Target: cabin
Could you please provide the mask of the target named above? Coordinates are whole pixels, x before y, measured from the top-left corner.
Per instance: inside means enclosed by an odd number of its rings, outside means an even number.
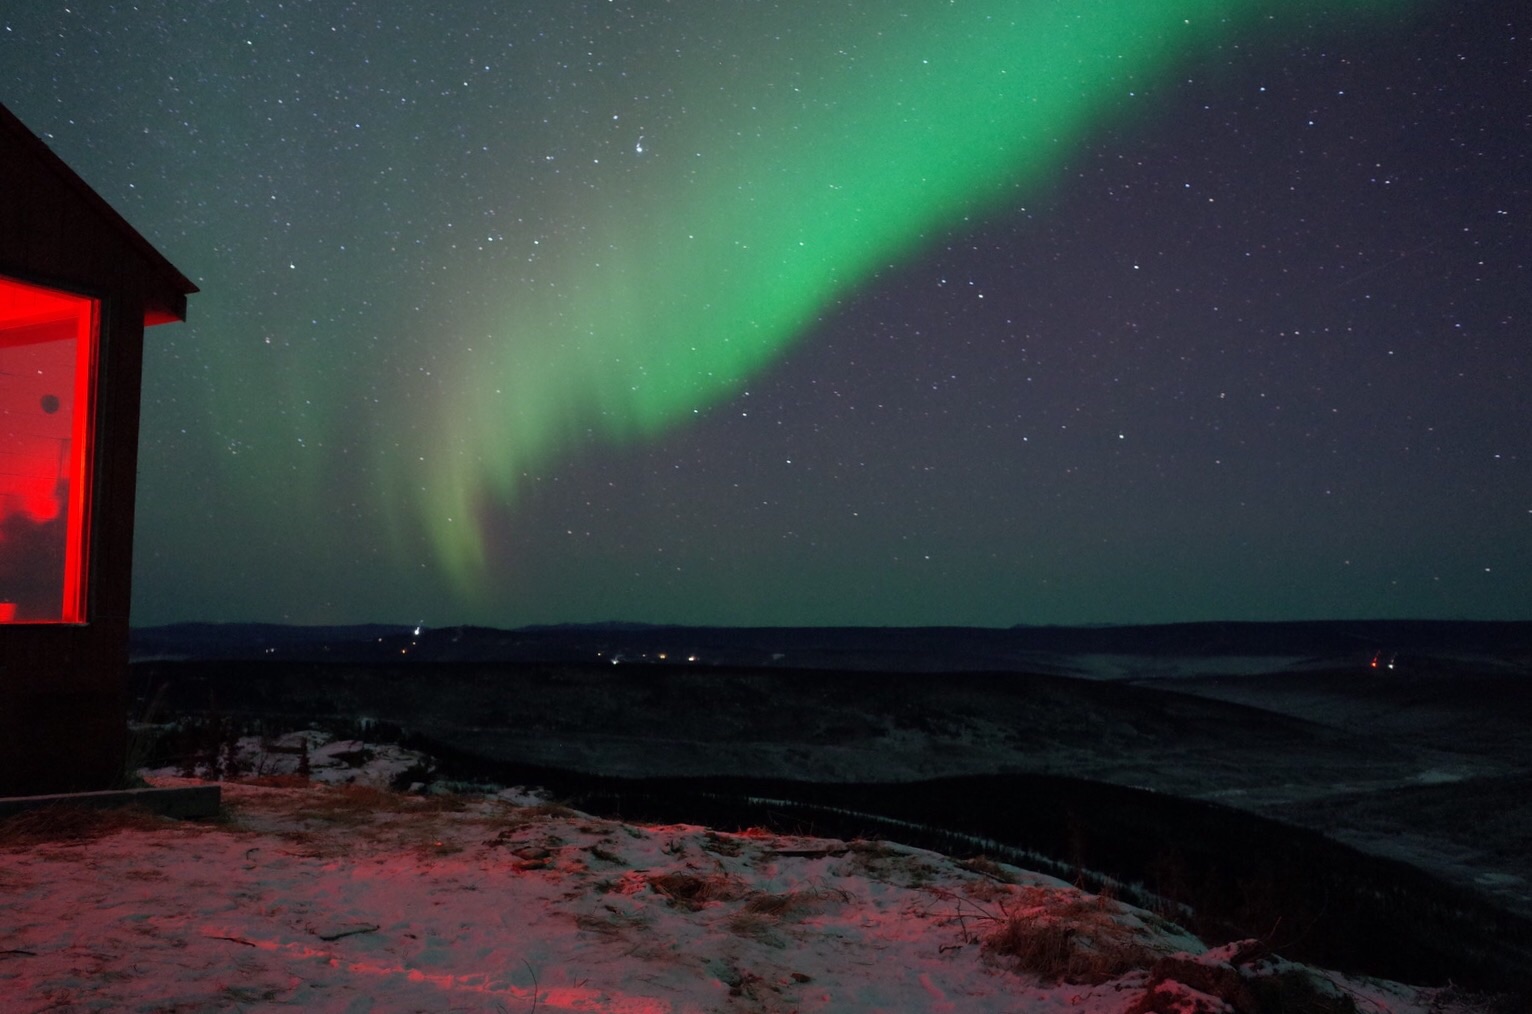
[[[99,791],[118,787],[124,778],[127,732],[125,697],[142,356],[145,328],[186,319],[187,297],[197,289],[4,106],[0,106],[0,796]]]

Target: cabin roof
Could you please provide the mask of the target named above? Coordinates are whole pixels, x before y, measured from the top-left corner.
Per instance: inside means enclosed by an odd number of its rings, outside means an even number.
[[[154,277],[159,291],[177,298],[154,300],[145,309],[145,324],[154,324],[185,319],[186,296],[200,290],[121,215],[4,105],[0,103],[0,160],[13,163],[29,160],[71,192],[108,228],[142,258]]]

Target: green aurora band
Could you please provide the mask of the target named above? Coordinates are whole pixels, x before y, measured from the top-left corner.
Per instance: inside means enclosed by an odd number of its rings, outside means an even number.
[[[629,442],[654,437],[737,393],[754,374],[777,359],[833,300],[947,232],[1037,190],[1103,118],[1187,59],[1234,39],[1259,45],[1261,35],[1296,25],[1408,10],[1407,0],[1262,3],[1249,0],[956,0],[948,3],[793,4],[795,17],[736,4],[700,6],[696,37],[724,40],[697,67],[658,44],[622,88],[664,96],[665,110],[595,150],[549,161],[539,202],[541,231],[521,279],[480,279],[486,302],[455,336],[434,418],[412,453],[386,460],[446,574],[466,599],[481,599],[492,571],[487,520],[513,505],[527,477],[592,441]]]

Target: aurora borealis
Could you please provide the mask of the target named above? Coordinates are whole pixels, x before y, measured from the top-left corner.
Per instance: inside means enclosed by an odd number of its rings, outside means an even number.
[[[0,24],[0,97],[201,287],[187,325],[151,331],[145,381],[134,619],[521,623],[606,620],[746,624],[1062,623],[1402,616],[1526,618],[1532,574],[1528,113],[1527,16],[1513,4],[1325,3],[1178,2],[817,4],[701,1],[661,4],[551,2],[522,9],[449,2],[406,13],[340,3],[143,4],[92,11],[38,4]]]

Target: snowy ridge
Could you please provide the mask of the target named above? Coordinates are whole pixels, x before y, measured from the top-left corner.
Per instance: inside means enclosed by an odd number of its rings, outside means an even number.
[[[692,825],[639,825],[591,817],[513,790],[492,795],[402,795],[366,783],[373,774],[327,758],[322,742],[308,759],[314,782],[276,773],[253,783],[225,782],[226,822],[200,825],[95,816],[11,821],[0,833],[0,1008],[7,1011],[170,1010],[442,1011],[612,1011],[642,1014],[718,1011],[1077,1011],[1095,1014],[1276,1010],[1417,1012],[1476,1009],[1448,992],[1346,977],[1284,962],[1251,940],[1215,949],[1153,914],[1016,867],[885,843],[785,836],[757,830],[729,834]],[[377,757],[382,771],[407,758]],[[189,780],[156,775],[158,785]]]

